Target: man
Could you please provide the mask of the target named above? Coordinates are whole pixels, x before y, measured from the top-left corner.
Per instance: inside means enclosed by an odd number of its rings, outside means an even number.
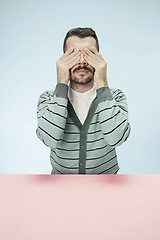
[[[66,35],[63,46],[64,55],[56,62],[57,74],[57,84],[54,91],[50,90],[41,94],[39,100],[37,107],[37,113],[38,127],[36,131],[37,136],[46,146],[50,147],[50,159],[52,166],[51,174],[116,174],[119,169],[119,165],[117,161],[116,149],[114,149],[128,139],[131,128],[128,119],[128,107],[125,95],[120,89],[109,88],[107,80],[107,63],[99,52],[99,46],[98,39],[94,30],[90,28],[72,28]]]

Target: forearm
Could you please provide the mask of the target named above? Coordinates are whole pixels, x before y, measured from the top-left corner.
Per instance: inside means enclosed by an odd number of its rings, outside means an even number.
[[[99,99],[100,103],[98,104],[99,120],[102,131],[105,139],[107,143],[110,147],[115,147],[121,145],[128,137],[130,133],[131,128],[128,119],[128,107],[125,95],[119,88],[116,94],[111,94],[111,92],[109,88],[104,88],[106,87],[102,88],[97,89],[97,98]]]
[[[68,115],[67,107],[68,99],[67,101],[68,86],[65,84],[57,84],[54,92],[50,91],[47,91],[43,93],[40,97],[39,102],[37,106],[37,115],[38,127],[36,131],[36,133],[39,139],[45,144],[50,147],[55,147],[59,141],[63,138],[64,131],[66,123],[66,119]]]

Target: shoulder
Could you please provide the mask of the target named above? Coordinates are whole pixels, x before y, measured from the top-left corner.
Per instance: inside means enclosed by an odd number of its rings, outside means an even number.
[[[124,93],[121,89],[117,88],[110,88],[109,86],[110,91],[112,95],[113,96],[120,95],[120,94],[124,95]]]
[[[111,88],[109,87],[110,90],[112,94],[116,94],[117,93],[122,92],[122,90],[118,88]]]
[[[109,88],[113,98],[117,101],[121,101],[124,100],[125,102],[126,98],[126,97],[124,93],[121,89],[117,88]]]
[[[39,98],[47,98],[45,99],[49,98],[54,95],[54,91],[52,90],[44,90],[46,91],[42,92]]]

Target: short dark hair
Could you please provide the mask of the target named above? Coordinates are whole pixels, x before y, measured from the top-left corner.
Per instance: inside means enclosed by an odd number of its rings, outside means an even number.
[[[81,38],[89,37],[93,37],[96,41],[97,49],[99,53],[99,44],[97,36],[95,32],[92,28],[87,28],[89,27],[83,28],[79,27],[77,28],[73,28],[68,31],[65,37],[63,45],[63,52],[65,53],[66,42],[69,37],[73,36],[77,36]]]

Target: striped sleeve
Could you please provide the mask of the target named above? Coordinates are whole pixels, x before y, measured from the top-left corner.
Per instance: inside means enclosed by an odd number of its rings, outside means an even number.
[[[119,89],[115,91],[111,91],[108,87],[101,87],[96,90],[97,92],[97,97],[100,101],[98,105],[98,116],[102,132],[106,141],[106,142],[109,146],[114,148],[120,145],[125,141],[126,141],[130,134],[131,129],[128,118],[128,107],[126,98],[124,93]]]
[[[36,133],[39,139],[47,146],[53,148],[55,148],[59,140],[60,142],[63,137],[68,113],[67,106],[68,101],[67,97],[68,93],[68,85],[63,83],[58,83],[54,91],[46,91],[40,95],[40,97],[37,106],[37,120],[38,126],[36,130]]]

